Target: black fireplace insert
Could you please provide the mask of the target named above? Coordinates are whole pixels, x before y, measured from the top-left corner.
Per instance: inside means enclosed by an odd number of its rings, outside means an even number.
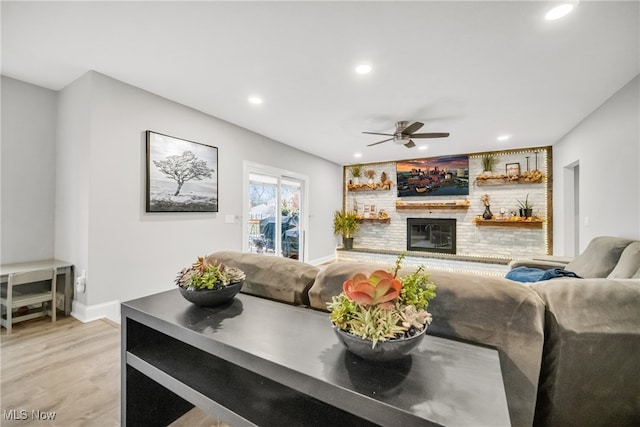
[[[453,254],[456,254],[456,219],[411,218],[407,218],[407,251],[418,251]]]

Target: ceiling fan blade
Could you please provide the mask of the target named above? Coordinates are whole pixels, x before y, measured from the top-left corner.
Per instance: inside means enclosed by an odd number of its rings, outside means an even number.
[[[402,129],[402,134],[407,135],[413,135],[411,134],[421,128],[424,124],[420,122],[414,122],[414,123],[410,125],[403,130]]]
[[[370,132],[361,132],[364,134],[380,135],[389,136],[393,136],[393,134],[384,133]]]
[[[447,137],[451,134],[447,133],[421,133],[417,134],[412,134],[411,137],[414,138],[440,138]]]
[[[411,140],[407,143],[403,145],[408,148],[412,148],[416,146],[416,144]]]
[[[371,147],[369,146],[374,146],[385,142],[393,140],[393,138],[390,138],[388,139],[374,143],[367,145],[367,146]]]

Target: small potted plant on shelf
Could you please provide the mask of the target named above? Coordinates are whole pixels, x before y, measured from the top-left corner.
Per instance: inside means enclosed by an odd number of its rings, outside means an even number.
[[[498,160],[496,155],[492,153],[486,153],[481,156],[481,161],[483,169],[483,176],[491,176],[493,172]]]
[[[344,249],[349,250],[353,248],[353,237],[359,226],[359,219],[356,211],[342,211],[336,210],[334,214],[334,234],[341,234],[342,236]]]
[[[373,187],[374,181],[374,179],[376,175],[376,171],[373,169],[368,169],[364,171],[365,176],[368,178],[368,185],[371,187]]]
[[[178,286],[183,297],[196,305],[203,306],[212,306],[219,305],[233,298],[240,290],[246,277],[245,273],[239,268],[226,266],[214,259],[211,259],[206,257],[198,257],[196,262],[189,267],[181,270],[175,280],[176,285]]]
[[[354,165],[350,167],[349,168],[353,178],[353,184],[358,185],[360,184],[359,180],[362,175],[363,167],[362,165]]]
[[[532,203],[528,201],[528,193],[524,201],[518,200],[519,210],[520,217],[530,218],[532,215],[533,209],[533,205]]]
[[[398,359],[404,356],[419,343],[432,319],[431,315],[427,310],[429,303],[436,295],[435,291],[436,287],[429,279],[428,274],[424,272],[424,266],[418,267],[414,272],[402,277],[397,276],[405,255],[400,255],[392,271],[378,270],[369,275],[358,273],[344,282],[343,292],[336,296],[327,304],[334,329],[340,340],[349,351],[363,358],[376,361],[386,361]]]

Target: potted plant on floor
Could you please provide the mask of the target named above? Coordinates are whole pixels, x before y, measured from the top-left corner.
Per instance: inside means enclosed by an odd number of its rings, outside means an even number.
[[[239,268],[226,266],[218,262],[214,259],[210,259],[206,257],[198,257],[196,262],[189,267],[181,270],[175,280],[176,285],[178,286],[183,297],[194,304],[201,306],[214,306],[222,304],[233,298],[240,290],[246,277],[245,273]]]
[[[333,218],[333,233],[337,235],[342,233],[342,245],[346,250],[353,249],[353,236],[358,230],[360,223],[356,211],[335,211]]]
[[[528,218],[532,216],[533,209],[533,205],[532,203],[528,201],[528,193],[524,201],[518,200],[520,217],[523,217]]]
[[[359,220],[356,211],[342,211],[336,210],[334,214],[334,235],[342,234],[343,248],[349,250],[353,248],[353,238],[359,226]]]
[[[349,351],[365,359],[377,361],[389,361],[403,357],[413,348],[418,345],[432,319],[431,315],[427,310],[429,303],[435,296],[435,286],[424,271],[424,266],[420,266],[414,272],[403,277],[397,276],[404,256],[400,255],[396,262],[395,269],[391,271],[377,270],[368,276],[362,273],[358,273],[344,282],[342,293],[335,297],[327,304],[334,329],[340,340]]]

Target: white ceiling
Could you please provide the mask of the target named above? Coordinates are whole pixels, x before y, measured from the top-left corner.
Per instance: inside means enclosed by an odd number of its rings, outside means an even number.
[[[55,90],[61,89],[91,69],[342,165],[553,144],[639,73],[640,56],[639,1],[582,1],[570,15],[556,22],[542,19],[554,2],[535,1],[469,2],[210,2],[2,2],[2,74]],[[419,132],[451,132],[449,139],[415,140],[427,150],[408,149],[391,141],[371,148],[365,145],[384,139],[361,131],[392,132],[396,120],[421,121],[426,124]],[[353,72],[359,62],[369,62],[374,70],[364,77]],[[257,106],[246,102],[251,93],[264,97],[264,104]],[[495,137],[505,133],[514,135],[509,142],[498,142]],[[354,152],[362,152],[362,159],[354,158]]]

